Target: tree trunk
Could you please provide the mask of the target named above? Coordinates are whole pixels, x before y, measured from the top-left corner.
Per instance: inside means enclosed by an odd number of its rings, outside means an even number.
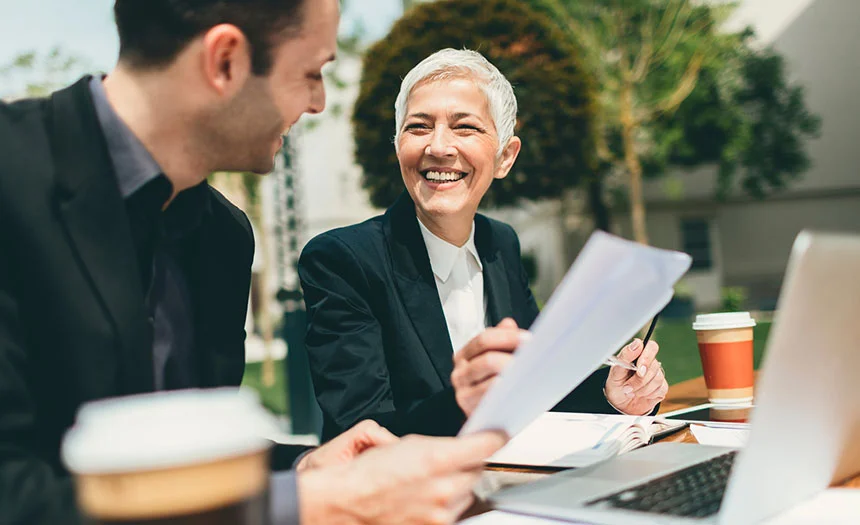
[[[609,207],[604,198],[603,185],[601,175],[587,181],[588,202],[594,223],[595,228],[611,233],[611,216]]]
[[[629,195],[632,227],[634,240],[645,245],[649,245],[646,224],[646,218],[642,184],[642,169],[638,154],[635,148],[635,137],[636,125],[633,110],[633,87],[626,81],[621,96],[620,117],[622,128],[622,137],[624,152],[624,161],[629,179]]]

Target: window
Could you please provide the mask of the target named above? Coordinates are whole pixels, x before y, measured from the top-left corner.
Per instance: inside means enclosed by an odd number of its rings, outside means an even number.
[[[682,245],[683,251],[692,256],[692,270],[708,270],[713,267],[710,231],[710,225],[707,219],[695,218],[697,219],[682,219],[681,224]]]

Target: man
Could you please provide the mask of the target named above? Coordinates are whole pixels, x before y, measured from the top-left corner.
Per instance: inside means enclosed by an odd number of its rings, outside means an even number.
[[[59,444],[81,403],[95,399],[167,389],[237,385],[243,375],[244,329],[253,241],[247,217],[204,181],[210,172],[224,170],[269,172],[284,133],[305,113],[320,113],[326,103],[320,68],[335,57],[338,0],[116,0],[115,13],[120,39],[118,67],[104,78],[89,76],[43,100],[26,100],[0,107],[0,486],[0,524],[78,523],[73,484],[58,458]],[[298,474],[277,474],[271,490],[276,523],[413,523],[450,521],[465,507],[482,460],[501,446],[505,438],[487,433],[466,440],[396,439],[370,421],[301,459]],[[276,450],[274,466],[291,466],[299,450]]]

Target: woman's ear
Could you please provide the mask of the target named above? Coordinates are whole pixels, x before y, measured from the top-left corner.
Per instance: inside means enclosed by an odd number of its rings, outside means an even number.
[[[521,138],[514,136],[509,141],[505,148],[503,149],[500,160],[493,178],[502,179],[507,176],[516,160],[521,149]]]

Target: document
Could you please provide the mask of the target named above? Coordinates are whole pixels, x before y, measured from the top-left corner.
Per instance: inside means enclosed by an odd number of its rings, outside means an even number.
[[[693,435],[696,439],[698,443],[704,445],[733,447],[740,448],[745,447],[749,434],[749,429],[716,428],[705,425],[691,424],[690,428]]]
[[[494,455],[487,459],[487,463],[495,465],[541,467],[554,469],[581,468],[610,458],[648,444],[653,434],[682,426],[681,421],[666,421],[656,417],[578,413],[548,412],[541,415]]]
[[[674,284],[689,268],[691,259],[687,254],[648,247],[599,231],[593,234],[531,328],[532,336],[520,345],[508,366],[501,374],[461,430],[462,435],[484,430],[504,430],[510,436],[515,436],[542,413],[546,412],[602,364],[605,359],[623,346],[667,304],[672,297]]]

